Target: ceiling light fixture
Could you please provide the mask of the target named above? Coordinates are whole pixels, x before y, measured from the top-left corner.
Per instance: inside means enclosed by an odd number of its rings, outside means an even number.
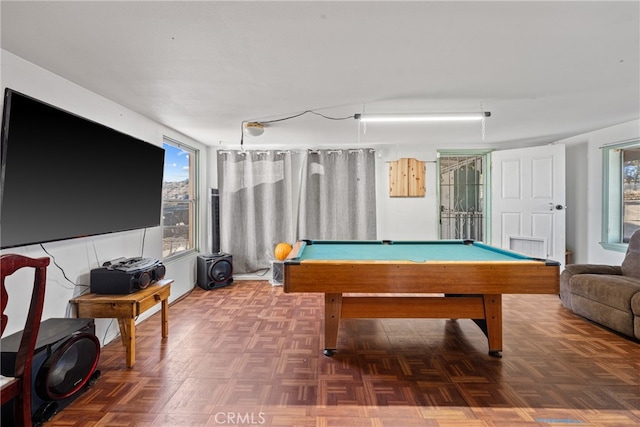
[[[466,113],[389,113],[355,114],[354,118],[364,123],[381,122],[397,123],[408,122],[437,122],[460,121],[479,121],[491,116],[491,112],[468,112]]]
[[[246,122],[244,125],[244,132],[254,137],[262,135],[264,132],[264,126],[262,123],[258,122]]]
[[[259,136],[263,134],[265,126],[269,126],[270,124],[296,118],[309,113],[319,116],[326,119],[335,120],[346,120],[355,118],[355,116],[337,117],[331,117],[312,110],[306,110],[302,112],[291,116],[269,120],[262,120],[261,122],[253,121],[248,122],[246,121],[241,122],[241,127],[242,129],[240,142],[240,146],[243,147],[244,143],[244,135],[245,133],[251,136]]]

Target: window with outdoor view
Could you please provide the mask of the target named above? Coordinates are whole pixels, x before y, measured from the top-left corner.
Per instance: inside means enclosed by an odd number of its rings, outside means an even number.
[[[640,147],[632,147],[622,150],[623,156],[622,155],[624,181],[623,190],[623,223],[623,241],[628,242],[631,235],[636,229],[640,228]]]
[[[626,246],[632,233],[640,227],[640,140],[603,147],[603,227],[602,238],[603,246],[608,248],[621,251],[626,250]]]
[[[165,138],[163,146],[165,150],[165,159],[163,185],[163,258],[166,258],[195,249],[195,239],[197,203],[196,194],[196,168],[198,151],[194,149],[172,140]]]

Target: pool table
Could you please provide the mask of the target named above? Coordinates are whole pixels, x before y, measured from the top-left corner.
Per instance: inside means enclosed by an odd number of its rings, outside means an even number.
[[[487,336],[490,356],[502,357],[502,294],[559,294],[559,262],[535,258],[471,240],[404,241],[341,241],[303,240],[296,243],[284,263],[284,292],[316,292],[325,293],[324,354],[331,357],[336,351],[340,318],[472,318]]]

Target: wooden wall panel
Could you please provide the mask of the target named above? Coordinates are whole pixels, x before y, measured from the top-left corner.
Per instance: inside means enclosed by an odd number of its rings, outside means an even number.
[[[403,158],[389,163],[389,173],[390,197],[425,197],[425,162],[412,158]]]

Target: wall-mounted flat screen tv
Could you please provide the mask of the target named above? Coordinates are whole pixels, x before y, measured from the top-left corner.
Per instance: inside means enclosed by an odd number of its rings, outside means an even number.
[[[164,149],[7,88],[4,99],[1,142],[1,157],[0,243],[3,249],[7,248],[157,226],[161,224]]]

